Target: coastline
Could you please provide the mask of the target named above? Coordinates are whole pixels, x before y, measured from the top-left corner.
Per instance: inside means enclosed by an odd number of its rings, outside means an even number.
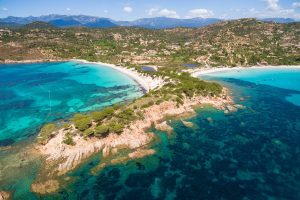
[[[50,62],[48,63],[57,62],[65,62],[70,60],[68,59],[41,59],[37,60],[20,60],[22,61],[10,60],[0,61],[0,64],[26,64],[35,63]]]
[[[91,64],[95,64],[95,65],[108,67],[116,70],[126,75],[131,78],[141,87],[144,92],[145,93],[146,93],[153,89],[162,87],[165,83],[163,79],[164,78],[159,77],[157,78],[153,78],[149,76],[144,75],[135,70],[124,67],[119,66],[112,64],[100,62],[91,62],[86,60],[80,59],[48,59],[42,60],[44,59],[40,60],[24,60],[20,61],[10,60],[5,60],[4,62],[0,62],[0,64],[28,64],[32,63],[53,62],[63,62],[72,61],[82,63]]]
[[[155,139],[155,134],[146,132],[153,124],[157,129],[166,130],[168,133],[172,128],[166,123],[166,117],[175,117],[195,113],[194,108],[196,106],[209,104],[217,109],[227,112],[233,112],[240,107],[234,104],[228,91],[224,89],[220,97],[209,97],[199,96],[192,98],[185,98],[180,106],[174,101],[167,100],[157,104],[153,104],[149,107],[143,110],[144,119],[132,121],[130,125],[119,134],[112,133],[105,138],[98,139],[96,138],[87,138],[77,135],[74,138],[75,146],[68,145],[63,142],[65,136],[69,131],[74,132],[76,131],[73,125],[71,129],[66,131],[62,129],[53,132],[53,137],[44,145],[34,145],[33,149],[41,156],[46,159],[35,180],[31,186],[31,191],[40,194],[45,194],[57,191],[64,183],[64,179],[68,179],[67,173],[77,168],[89,158],[97,153],[105,160],[100,162],[93,172],[93,174],[107,166],[124,163],[130,160],[140,158],[154,154],[156,152],[149,146]],[[123,73],[137,81],[148,92],[154,89],[162,87],[165,83],[162,77],[154,78],[142,74],[132,69],[125,68],[110,64],[99,62],[89,62],[85,60],[67,60],[78,62],[95,64],[106,67],[110,67]],[[127,155],[117,158],[124,147],[130,152]]]
[[[214,67],[197,69],[191,70],[186,70],[194,77],[198,77],[201,75],[209,74],[218,72],[222,72],[236,70],[256,69],[274,69],[278,68],[295,69],[300,69],[300,65],[277,65],[279,66],[271,65],[265,65],[263,66],[257,66],[241,67],[243,66],[235,67]]]
[[[78,62],[89,64],[95,64],[101,66],[109,67],[118,71],[128,76],[138,83],[146,92],[144,93],[146,93],[153,89],[162,87],[163,86],[165,82],[164,82],[163,78],[159,77],[157,78],[153,78],[149,76],[146,76],[140,73],[135,70],[124,67],[119,66],[112,64],[100,62],[91,62],[81,59],[73,59],[69,61],[73,61]]]
[[[63,143],[63,139],[67,133],[75,131],[74,126],[69,130],[60,129],[56,131],[53,137],[44,145],[37,144],[35,147],[39,154],[46,159],[45,164],[46,167],[41,169],[39,175],[31,186],[31,191],[40,194],[45,194],[57,191],[63,183],[62,178],[66,179],[67,173],[75,169],[83,163],[90,157],[98,152],[101,159],[97,166],[92,169],[91,173],[96,173],[107,166],[125,163],[130,160],[141,158],[152,155],[156,152],[149,146],[155,140],[156,134],[145,132],[154,125],[159,130],[165,131],[169,133],[172,132],[172,127],[169,126],[166,120],[167,117],[185,116],[195,114],[194,107],[208,104],[217,109],[227,112],[233,112],[240,108],[240,105],[235,105],[227,89],[223,89],[222,94],[218,97],[205,97],[201,96],[185,99],[182,105],[178,106],[176,102],[172,101],[166,101],[156,105],[146,108],[143,112],[145,118],[132,121],[128,127],[123,130],[120,134],[111,133],[107,137],[99,139],[95,138],[85,138],[79,135],[74,137],[75,145],[71,146]],[[120,157],[120,152],[125,149],[130,152]]]

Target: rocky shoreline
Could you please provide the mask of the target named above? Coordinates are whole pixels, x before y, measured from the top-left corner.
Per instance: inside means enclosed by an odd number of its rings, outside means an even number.
[[[84,161],[96,153],[101,153],[101,157],[104,158],[111,156],[112,159],[107,162],[99,163],[98,170],[110,165],[125,162],[131,159],[140,158],[154,154],[156,152],[146,147],[154,140],[155,136],[153,133],[147,133],[146,130],[152,127],[152,125],[159,129],[164,130],[169,133],[173,130],[168,125],[166,121],[164,121],[166,117],[174,117],[189,114],[195,114],[194,107],[201,105],[208,104],[218,109],[226,111],[233,106],[233,101],[225,88],[220,97],[195,97],[190,99],[186,98],[183,104],[179,106],[174,101],[165,101],[158,105],[154,105],[144,110],[144,119],[134,121],[118,135],[116,134],[110,134],[105,138],[102,139],[92,138],[87,139],[81,136],[77,136],[74,138],[75,144],[74,146],[67,145],[62,142],[66,132],[62,129],[57,132],[54,137],[49,140],[47,144],[43,145],[37,145],[36,148],[46,159],[44,166],[41,171],[35,182],[31,186],[32,191],[40,194],[44,194],[56,191],[59,189],[59,183],[53,177],[59,178],[60,177],[80,166]],[[123,156],[122,158],[113,158],[121,148],[130,150],[127,156]],[[50,179],[53,184],[48,183]],[[52,184],[53,188],[49,188]]]

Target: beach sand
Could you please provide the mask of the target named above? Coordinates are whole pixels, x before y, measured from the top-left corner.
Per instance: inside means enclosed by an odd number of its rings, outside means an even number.
[[[273,69],[279,68],[296,69],[300,69],[300,65],[285,65],[275,66],[270,65],[266,66],[259,66],[241,67],[214,67],[204,68],[189,70],[187,71],[194,77],[198,77],[201,75],[209,74],[211,73],[227,71],[236,70],[254,69],[268,69],[266,68]]]
[[[75,59],[76,60],[72,60],[72,61],[91,64],[96,64],[100,66],[103,66],[112,68],[119,71],[124,74],[125,74],[133,79],[147,92],[148,92],[153,89],[162,87],[164,84],[165,83],[162,77],[153,78],[149,76],[146,76],[140,73],[133,69],[126,68],[121,66],[117,66],[113,64],[104,63],[100,62],[90,62],[85,60]]]

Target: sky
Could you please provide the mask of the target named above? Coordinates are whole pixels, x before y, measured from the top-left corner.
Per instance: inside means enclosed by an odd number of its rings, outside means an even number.
[[[141,18],[158,17],[185,18],[196,18],[194,17],[210,18],[233,19],[249,17],[262,18],[274,17],[293,18],[300,19],[300,0],[0,0],[0,18],[4,18],[8,16],[17,16],[21,17],[32,16],[38,16],[52,14],[79,15],[79,14],[110,18],[116,20],[133,20]]]

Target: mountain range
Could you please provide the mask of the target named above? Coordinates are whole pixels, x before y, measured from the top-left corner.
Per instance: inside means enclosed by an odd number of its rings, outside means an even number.
[[[20,27],[27,24],[38,21],[42,22],[46,22],[54,26],[63,28],[68,27],[76,27],[78,26],[96,28],[109,28],[119,26],[139,27],[151,29],[162,29],[169,28],[182,27],[197,28],[202,27],[218,22],[225,21],[220,19],[214,18],[202,18],[182,19],[162,17],[150,18],[145,18],[132,21],[118,21],[107,18],[103,18],[91,16],[81,15],[59,15],[53,14],[37,17],[30,16],[28,17],[15,17],[11,16],[4,18],[0,19],[0,27],[10,27],[8,28],[16,27]],[[290,18],[267,18],[265,19],[259,19],[262,21],[267,22],[286,23],[290,23],[298,21]]]

